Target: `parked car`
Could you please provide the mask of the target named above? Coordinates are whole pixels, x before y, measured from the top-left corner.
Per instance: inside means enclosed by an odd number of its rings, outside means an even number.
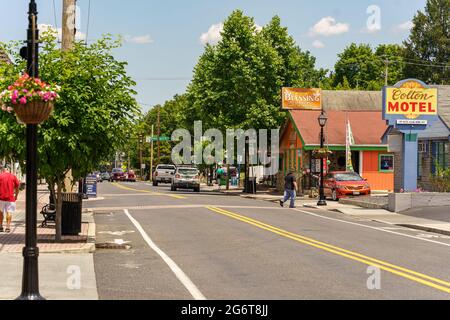
[[[172,165],[161,164],[156,167],[154,174],[153,172],[153,186],[158,186],[159,183],[172,183],[173,178],[175,174],[176,168],[176,166]]]
[[[101,177],[101,173],[98,171],[94,172],[93,171],[93,175],[95,175],[97,180],[97,183],[102,182],[103,182],[103,179]]]
[[[110,181],[113,182],[120,181],[124,181],[125,179],[125,174],[121,168],[116,168],[111,171]]]
[[[136,182],[136,176],[134,171],[132,170],[131,170],[126,173],[126,175],[125,180],[129,182]]]
[[[171,186],[171,191],[177,191],[177,189],[192,189],[196,192],[200,192],[200,179],[199,172],[196,168],[190,167],[177,167]]]
[[[353,172],[331,172],[325,177],[324,182],[324,187],[325,195],[331,198],[335,201],[345,197],[352,196],[371,195],[371,189],[370,184],[357,173]]]
[[[100,174],[102,181],[109,181],[111,177],[109,173],[107,172],[103,172]]]

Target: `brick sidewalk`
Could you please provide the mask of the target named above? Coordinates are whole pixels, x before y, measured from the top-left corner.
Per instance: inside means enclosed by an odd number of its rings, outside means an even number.
[[[90,217],[83,216],[82,233],[78,236],[63,236],[62,243],[54,243],[55,233],[55,227],[42,228],[41,225],[43,218],[39,211],[49,202],[49,193],[44,186],[38,186],[38,200],[37,215],[38,225],[37,229],[38,241],[38,246],[41,253],[74,252],[91,252],[95,247],[90,238],[95,237],[95,225],[93,219]],[[13,215],[12,229],[10,234],[0,233],[0,253],[21,253],[25,243],[25,191],[18,196],[17,207],[17,212]]]

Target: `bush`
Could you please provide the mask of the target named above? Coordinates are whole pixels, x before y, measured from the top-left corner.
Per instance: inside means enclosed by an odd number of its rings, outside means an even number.
[[[450,192],[450,168],[443,168],[438,164],[436,164],[436,175],[431,177],[430,181],[433,187],[434,191],[439,192]]]

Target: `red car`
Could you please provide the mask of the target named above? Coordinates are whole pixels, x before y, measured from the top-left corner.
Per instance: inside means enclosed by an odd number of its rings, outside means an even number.
[[[125,180],[129,182],[136,182],[136,176],[134,171],[131,170],[126,173],[126,178]]]
[[[125,179],[125,174],[121,168],[116,168],[112,170],[110,177],[110,181],[113,182],[120,181],[124,181]]]
[[[354,172],[331,172],[325,177],[324,182],[324,186],[325,196],[332,198],[335,202],[344,197],[352,196],[371,195],[371,188],[369,184],[366,179],[364,179],[358,174]]]

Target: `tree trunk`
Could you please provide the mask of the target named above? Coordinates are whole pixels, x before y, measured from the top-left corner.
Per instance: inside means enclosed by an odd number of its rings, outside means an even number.
[[[62,190],[63,186],[61,185],[65,182],[58,181],[57,184],[57,188],[56,209],[56,230],[55,241],[57,242],[61,242],[62,238],[62,203],[63,205],[62,196]]]

